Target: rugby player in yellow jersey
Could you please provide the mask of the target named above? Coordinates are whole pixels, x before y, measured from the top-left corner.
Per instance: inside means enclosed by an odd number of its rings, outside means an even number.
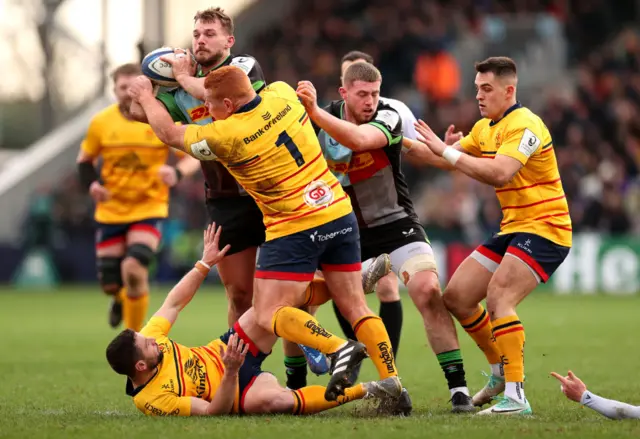
[[[190,302],[213,266],[220,262],[231,246],[227,245],[221,251],[218,247],[221,229],[213,223],[204,231],[204,246],[202,258],[168,294],[163,304],[139,333],[129,329],[123,331],[107,346],[106,357],[115,372],[127,376],[126,393],[132,397],[137,408],[145,414],[159,416],[181,416],[272,413],[309,414],[320,412],[367,396],[385,398],[396,388],[395,378],[355,385],[344,390],[344,395],[331,402],[324,398],[325,388],[321,386],[309,386],[293,391],[282,388],[272,374],[262,372],[261,366],[278,337],[256,325],[255,310],[251,308],[225,334],[203,346],[189,348],[173,341],[168,335],[181,310]],[[328,296],[315,299],[327,301]]]
[[[161,140],[202,160],[219,160],[257,203],[263,214],[267,240],[261,247],[257,264],[254,301],[257,322],[262,328],[291,341],[316,349],[332,358],[333,368],[325,398],[334,401],[352,384],[349,375],[368,353],[382,378],[395,377],[398,397],[402,392],[387,332],[381,321],[366,305],[360,275],[361,268],[358,225],[349,199],[329,169],[308,116],[292,88],[283,82],[273,83],[257,96],[247,76],[238,67],[226,66],[209,73],[205,82],[205,104],[215,121],[205,126],[176,126],[153,96],[151,84],[146,77],[139,77],[131,88],[131,95],[143,108],[149,122]],[[304,304],[304,293],[318,268],[323,271],[327,286],[343,315],[357,328],[358,337],[363,343],[344,340],[322,328],[313,316],[297,308]]]
[[[109,322],[112,327],[117,327],[124,316],[126,327],[139,331],[145,319],[148,306],[148,268],[161,239],[160,226],[162,219],[168,217],[169,187],[175,185],[183,172],[193,173],[199,163],[191,157],[184,157],[175,168],[165,164],[169,154],[169,148],[158,139],[148,125],[133,121],[129,114],[131,99],[127,92],[130,84],[141,72],[137,64],[126,64],[116,68],[112,75],[117,103],[103,110],[92,119],[86,137],[82,143],[77,159],[80,179],[96,203],[95,219],[98,224],[96,242],[96,250],[98,277],[103,291],[113,297],[110,309]],[[94,165],[99,158],[102,162],[99,175]]]
[[[440,140],[422,120],[415,126],[430,150],[439,158],[431,162],[443,168],[453,168],[481,182],[494,186],[503,214],[500,231],[475,250],[457,269],[444,292],[445,304],[485,354],[493,370],[488,384],[473,397],[474,404],[481,406],[504,391],[497,404],[478,414],[531,414],[532,410],[524,392],[524,328],[516,313],[516,306],[541,282],[546,282],[568,255],[572,242],[572,225],[549,131],[541,119],[516,100],[517,75],[514,61],[505,57],[493,57],[476,64],[476,95],[483,118],[477,122],[470,133],[450,146]],[[487,305],[487,311],[479,304],[485,297]],[[447,136],[452,144],[452,134],[450,129]]]

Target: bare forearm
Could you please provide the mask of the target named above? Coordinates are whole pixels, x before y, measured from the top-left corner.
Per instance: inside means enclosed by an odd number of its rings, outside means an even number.
[[[492,162],[487,159],[483,159],[463,154],[462,155],[455,164],[455,168],[470,177],[483,183],[496,187],[503,186],[504,182],[500,180],[501,172]]]
[[[191,76],[187,75],[183,75],[176,78],[181,87],[189,94],[199,100],[204,101],[205,97],[205,78],[198,78]]]
[[[207,415],[225,415],[230,413],[233,408],[235,398],[238,379],[237,372],[232,374],[228,374],[228,371],[225,371],[220,384],[216,392],[207,409]]]
[[[309,114],[314,123],[324,130],[326,132],[336,141],[346,147],[358,152],[365,140],[363,135],[356,125],[344,120],[335,117],[322,109],[317,109],[313,114]]]
[[[184,150],[184,144],[182,136],[180,135],[181,131],[164,107],[154,96],[148,95],[140,99],[140,105],[146,115],[148,121],[157,137],[164,143],[181,150]]]
[[[429,147],[422,143],[405,137],[403,140],[403,146],[408,149],[404,156],[408,162],[415,166],[431,166],[450,171],[456,169],[449,162],[433,153]]]
[[[168,294],[165,301],[165,305],[180,311],[191,301],[202,284],[206,276],[197,269],[194,268],[186,274],[174,287]]]

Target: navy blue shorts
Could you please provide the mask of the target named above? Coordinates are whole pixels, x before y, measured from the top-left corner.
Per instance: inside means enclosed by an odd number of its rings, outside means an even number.
[[[219,338],[226,346],[232,334],[236,333],[245,343],[249,345],[249,350],[242,365],[239,370],[238,376],[239,400],[239,413],[244,413],[244,402],[246,394],[260,374],[265,373],[262,369],[262,364],[270,353],[263,353],[258,348],[246,334],[237,321],[232,328]]]
[[[325,271],[361,271],[361,251],[359,230],[354,212],[320,226],[265,242],[260,248],[256,270],[255,278],[301,281],[311,281],[317,269]]]
[[[501,235],[495,235],[477,248],[476,252],[486,259],[481,260],[475,257],[481,263],[493,273],[507,252],[525,262],[545,283],[569,254],[570,247],[561,246],[541,236],[529,233],[512,233]]]
[[[161,218],[151,218],[129,223],[117,223],[115,224],[97,223],[96,241],[96,247],[101,248],[108,247],[112,245],[126,242],[126,236],[129,232],[136,231],[143,231],[155,234],[160,240],[161,236],[161,227],[163,219]]]

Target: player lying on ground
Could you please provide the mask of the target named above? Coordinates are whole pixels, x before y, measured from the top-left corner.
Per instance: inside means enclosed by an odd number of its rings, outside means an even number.
[[[622,419],[640,419],[640,406],[635,406],[614,400],[607,399],[599,396],[589,391],[586,386],[572,371],[568,371],[568,376],[564,377],[557,373],[553,372],[550,374],[561,382],[561,389],[567,398],[571,400],[579,403],[594,410],[611,419],[619,420]]]
[[[292,88],[283,82],[272,83],[259,96],[242,70],[234,66],[225,66],[208,74],[205,82],[206,94],[205,104],[215,121],[205,126],[176,126],[153,95],[151,83],[144,77],[139,77],[131,92],[132,97],[142,106],[149,122],[159,138],[203,161],[219,160],[256,201],[262,212],[266,229],[266,241],[261,247],[257,263],[254,300],[257,323],[264,330],[332,356],[334,366],[325,396],[327,400],[335,400],[351,383],[350,374],[368,353],[381,378],[396,377],[398,397],[402,391],[387,332],[381,321],[367,306],[362,288],[358,224],[349,198],[329,169],[308,116]],[[356,334],[361,343],[342,339],[325,330],[314,317],[298,308],[303,305],[305,292],[319,266],[322,270],[327,286],[342,313],[357,329]]]
[[[534,290],[540,282],[546,282],[568,255],[572,242],[572,225],[554,151],[551,135],[541,119],[516,100],[517,77],[515,63],[507,57],[496,57],[476,64],[476,86],[480,112],[483,118],[475,124],[470,134],[450,146],[438,138],[424,122],[420,121],[416,128],[423,141],[437,157],[433,164],[446,169],[456,169],[481,182],[494,186],[503,214],[500,231],[475,250],[457,269],[444,291],[444,301],[450,311],[485,354],[492,370],[489,382],[473,399],[474,404],[483,405],[505,390],[505,394],[496,405],[479,414],[531,414],[531,407],[524,394],[524,328],[516,313],[516,306]],[[479,304],[485,297],[488,310]]]
[[[400,169],[402,148],[402,119],[394,108],[379,100],[382,77],[377,68],[368,62],[355,62],[345,69],[340,93],[343,99],[330,103],[324,110],[318,107],[315,87],[308,81],[299,82],[297,94],[317,128],[320,143],[331,170],[350,197],[358,216],[358,226],[360,230],[361,259],[366,260],[382,253],[390,254],[392,269],[403,281],[413,302],[422,316],[429,343],[440,364],[448,383],[453,412],[475,411],[467,386],[461,353],[453,320],[443,301],[433,249],[419,221],[410,198],[407,185]]]
[[[139,333],[128,329],[121,332],[107,347],[106,358],[115,372],[127,376],[126,393],[132,397],[137,408],[145,414],[162,416],[175,415],[179,416],[208,415],[282,413],[299,415],[316,413],[365,397],[377,397],[385,399],[396,391],[397,384],[393,378],[376,382],[363,383],[344,389],[344,395],[330,402],[324,398],[325,390],[324,386],[309,386],[293,391],[281,387],[274,376],[261,370],[261,366],[278,337],[258,327],[253,307],[226,333],[204,346],[189,348],[179,344],[167,336],[179,313],[192,299],[213,266],[225,256],[229,246],[219,250],[218,245],[221,230],[212,223],[204,233],[204,248],[202,258],[169,293],[163,304]],[[310,300],[328,300],[327,296]]]

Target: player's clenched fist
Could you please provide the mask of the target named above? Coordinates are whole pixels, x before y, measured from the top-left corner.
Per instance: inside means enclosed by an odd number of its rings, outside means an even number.
[[[210,224],[204,232],[204,244],[202,261],[212,267],[222,260],[230,248],[230,245],[226,245],[221,251],[219,248],[219,241],[222,228],[220,227],[216,227],[216,222]]]
[[[249,345],[244,343],[244,341],[238,337],[235,333],[230,336],[227,345],[226,351],[223,346],[220,346],[220,355],[225,366],[225,373],[232,374],[238,372],[243,363],[249,348]]]
[[[145,76],[142,75],[135,78],[135,80],[131,84],[128,90],[128,94],[133,100],[138,101],[146,94],[153,94],[153,87],[151,81]]]
[[[313,114],[313,113],[317,107],[317,93],[315,88],[310,81],[299,81],[298,86],[296,92],[303,105],[309,114]]]

